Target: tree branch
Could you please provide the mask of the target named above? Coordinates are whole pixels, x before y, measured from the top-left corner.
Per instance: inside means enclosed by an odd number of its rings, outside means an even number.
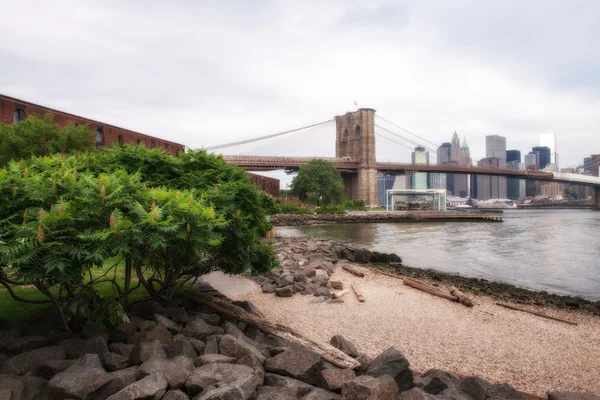
[[[31,300],[23,298],[15,294],[13,290],[6,279],[0,278],[0,284],[1,284],[6,287],[6,288],[13,299],[18,301],[21,302],[31,304],[52,304],[52,300]]]

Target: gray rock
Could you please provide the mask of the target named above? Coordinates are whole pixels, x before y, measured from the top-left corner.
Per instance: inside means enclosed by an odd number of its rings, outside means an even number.
[[[299,398],[298,393],[298,388],[292,387],[279,387],[263,386],[258,388],[257,393],[257,400],[296,400]]]
[[[15,376],[13,377],[23,384],[23,390],[20,394],[20,400],[46,400],[50,399],[48,384],[47,380],[40,377],[30,376]]]
[[[134,316],[138,316],[145,319],[152,319],[154,313],[162,314],[165,312],[165,308],[157,302],[153,301],[145,301],[141,302],[138,302],[128,307],[128,313]]]
[[[149,342],[139,343],[135,345],[131,352],[130,356],[131,364],[135,365],[140,364],[152,358],[160,358],[165,359],[166,357],[163,347],[160,341],[156,340],[157,341]]]
[[[221,354],[208,354],[197,357],[194,361],[195,367],[199,367],[206,364],[213,363],[236,363],[238,358],[231,357]]]
[[[216,388],[212,387],[194,398],[194,400],[245,400],[244,394],[236,387],[226,385],[221,387]]]
[[[343,384],[356,378],[356,375],[354,371],[350,369],[325,369],[321,371],[323,386],[326,389],[330,391],[339,391]]]
[[[220,353],[229,356],[237,358],[241,358],[248,355],[252,355],[256,357],[263,363],[266,359],[265,355],[255,347],[242,340],[238,339],[231,335],[227,334],[222,337],[219,345],[219,349]]]
[[[322,296],[328,299],[331,297],[331,293],[330,290],[325,287],[319,287],[319,288],[315,290],[314,295],[317,296]]]
[[[242,394],[245,400],[250,398],[254,393],[259,385],[263,384],[263,380],[253,374],[244,374],[246,375],[241,375],[233,379],[228,379],[220,383],[220,385],[229,386],[237,388]]]
[[[285,387],[299,388],[303,389],[303,393],[307,393],[315,387],[302,381],[282,375],[266,372],[264,379],[264,386]]]
[[[342,400],[396,400],[398,393],[398,389],[394,379],[389,376],[385,375],[376,378],[366,375],[360,376],[351,381],[344,383],[341,388]]]
[[[197,354],[199,355],[204,353],[205,345],[205,343],[197,339],[193,338],[186,338],[188,342],[192,347]]]
[[[391,376],[395,381],[400,391],[406,391],[414,386],[413,378],[413,374],[409,367],[409,362],[398,350],[393,347],[391,347],[379,355],[372,361],[367,371],[367,375],[374,377],[379,377],[385,375]]]
[[[305,285],[302,283],[297,283],[299,282],[295,283],[294,282],[293,289],[295,293],[301,293],[305,291],[306,289]]]
[[[402,392],[398,397],[398,400],[432,400],[436,399],[436,397],[428,394],[421,389],[416,387],[406,391]]]
[[[101,354],[109,351],[109,349],[104,338],[100,336],[89,339],[67,339],[60,342],[58,346],[64,350],[65,354],[68,359],[78,359],[85,354]]]
[[[3,394],[7,400],[15,399],[19,400],[24,390],[24,386],[15,376],[7,375],[0,375],[0,400]],[[2,393],[3,390],[6,393]]]
[[[218,347],[218,343],[220,340],[220,336],[215,335],[208,337],[206,340],[205,346],[203,354],[218,354],[219,352]]]
[[[356,359],[360,364],[359,372],[366,372],[368,369],[373,359],[372,357],[363,353],[360,353],[358,357]]]
[[[372,257],[371,252],[365,249],[355,249],[354,252],[354,262],[361,264],[365,264],[370,262],[370,260]]]
[[[162,315],[166,315],[167,317],[173,321],[178,324],[184,325],[188,323],[189,321],[189,317],[185,309],[186,308],[180,307],[182,308],[165,308]]]
[[[293,285],[294,283],[294,275],[290,273],[285,273],[287,274],[282,275],[280,279],[278,287],[281,288],[287,286]]]
[[[103,400],[137,381],[139,377],[139,367],[135,366],[109,373],[108,372],[106,379],[108,382],[99,389],[90,394],[87,398],[87,400]]]
[[[108,342],[110,335],[110,330],[103,326],[99,326],[96,324],[88,322],[83,326],[81,333],[81,337],[84,339],[91,339],[96,337],[100,337],[106,342]]]
[[[158,314],[154,314],[154,318],[157,324],[164,326],[172,335],[179,334],[182,330],[182,326],[167,318],[163,316]]]
[[[129,358],[134,347],[134,345],[122,343],[111,343],[109,346],[109,350],[114,353],[118,354],[124,357]]]
[[[261,332],[258,328],[250,326],[246,330],[245,334],[247,338],[251,339],[259,345],[263,345],[269,350],[274,347],[288,347],[289,343],[285,340],[277,336],[272,335]]]
[[[265,362],[265,370],[271,372],[277,373],[295,378],[311,384],[317,384],[320,377],[319,372],[323,363],[322,357],[317,353],[304,346],[293,344],[288,349]]]
[[[339,400],[341,396],[335,393],[318,388],[313,388],[313,389],[301,398],[304,400]]]
[[[585,393],[565,392],[548,392],[548,400],[600,400],[600,397],[595,395]]]
[[[76,360],[48,360],[38,368],[36,375],[43,378],[48,380],[58,373],[64,371],[76,362]]]
[[[32,350],[32,351],[19,354],[5,361],[0,368],[0,373],[16,375],[22,375],[29,372],[35,375],[40,367],[44,365],[47,360],[60,360],[65,358],[65,351],[59,347],[54,346],[50,346]]]
[[[136,333],[135,335],[129,338],[128,343],[133,344],[144,342],[151,342],[157,340],[161,342],[165,342],[171,339],[172,335],[170,331],[164,326],[160,324],[157,324],[151,329]]]
[[[232,381],[242,376],[253,374],[253,370],[249,367],[242,365],[219,363],[210,363],[195,369],[190,375],[185,383],[188,394],[195,395],[199,393],[204,389],[212,385],[225,381]]]
[[[212,313],[196,313],[195,315],[200,318],[202,319],[210,325],[217,326],[219,326],[220,322],[220,318],[219,315]]]
[[[125,322],[120,324],[119,326],[110,331],[110,335],[109,338],[110,342],[127,343],[128,339],[136,333],[137,329],[135,325],[129,322]]]
[[[183,356],[194,359],[199,355],[194,349],[188,340],[184,337],[180,338],[172,339],[162,343],[167,358],[173,358],[179,356]]]
[[[129,363],[129,358],[120,355],[115,353],[109,352],[98,354],[104,368],[108,371],[114,371],[123,369],[127,367]]]
[[[194,369],[194,364],[192,359],[183,356],[179,356],[172,359],[163,359],[153,358],[143,363],[140,367],[139,371],[142,376],[157,374],[162,374],[167,381],[170,389],[179,389],[183,388],[187,379]]]
[[[238,306],[242,308],[249,313],[253,314],[260,317],[264,317],[264,314],[252,303],[248,301],[234,301],[233,304]]]
[[[311,300],[310,303],[317,304],[325,302],[328,298],[324,296],[319,296],[314,299]]]
[[[50,389],[53,394],[67,398],[86,399],[89,394],[97,390],[107,383],[108,377],[97,354],[85,354],[70,367],[54,376],[48,383]]]
[[[137,328],[140,332],[148,331],[154,329],[156,326],[157,325],[155,321],[154,321],[147,320],[140,323],[139,324]]]
[[[261,379],[261,381],[264,380],[265,371],[263,365],[260,360],[256,356],[252,355],[248,355],[239,359],[235,364],[241,365],[245,365],[253,369],[255,375]]]
[[[180,390],[170,390],[163,396],[162,400],[189,400],[189,397],[185,393]]]
[[[487,396],[487,392],[491,384],[480,378],[476,377],[466,377],[461,380],[458,386],[458,390],[468,395],[471,399],[476,400],[485,400]]]
[[[262,285],[262,289],[263,293],[273,293],[276,291],[277,287],[277,286],[271,283],[265,283]]]
[[[157,400],[161,399],[166,392],[166,390],[168,383],[164,376],[160,374],[155,374],[144,377],[140,380],[133,383],[108,398],[107,400],[127,400],[148,399]]]
[[[341,335],[335,335],[330,339],[330,344],[334,347],[340,350],[351,357],[355,358],[359,356],[359,353],[355,345]]]
[[[50,341],[51,345],[57,345],[60,341],[71,338],[74,336],[73,332],[64,330],[62,329],[53,329],[49,331],[49,332],[46,336],[46,338]]]
[[[11,353],[16,354],[30,351],[39,348],[49,346],[50,344],[48,339],[42,336],[28,336],[24,337],[15,337],[17,338],[10,337],[6,338],[0,342],[0,348],[1,348]]]
[[[181,333],[185,336],[194,338],[200,340],[204,340],[211,335],[222,334],[223,330],[219,327],[217,327],[210,325],[201,318],[196,317],[191,319]]]
[[[487,399],[500,399],[498,398],[509,400],[525,400],[525,397],[518,391],[513,387],[506,383],[501,384],[491,384],[487,391]],[[582,398],[576,398],[568,399],[553,399],[556,400],[585,400]],[[587,400],[600,400],[600,397],[595,396],[595,399],[584,399]],[[549,393],[549,398],[551,397]]]
[[[275,290],[276,296],[281,297],[292,297],[294,293],[294,289],[293,286],[289,285],[284,287],[278,288]]]
[[[443,371],[433,369],[435,370],[430,370],[425,373],[422,378],[423,380],[423,391],[427,393],[436,395],[448,389],[453,389],[459,381],[459,379],[456,375]]]
[[[344,288],[344,286],[342,282],[336,281],[329,281],[329,285],[330,284],[332,289],[339,290],[343,290]]]

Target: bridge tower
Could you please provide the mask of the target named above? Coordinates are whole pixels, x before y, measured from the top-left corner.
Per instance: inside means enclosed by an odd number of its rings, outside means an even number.
[[[375,147],[375,132],[374,127],[375,109],[361,108],[354,112],[349,112],[342,116],[336,116],[336,157],[348,159],[359,162],[358,173],[342,172],[345,188],[345,194],[348,199],[362,199],[367,207],[377,207],[377,171]]]
[[[596,177],[600,176],[600,154],[596,155],[592,155],[592,176],[596,176]],[[592,198],[593,205],[595,209],[600,211],[600,187],[593,187]]]

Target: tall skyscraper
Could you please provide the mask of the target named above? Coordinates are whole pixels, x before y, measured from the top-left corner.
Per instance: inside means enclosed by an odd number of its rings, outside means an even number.
[[[540,134],[539,139],[539,147],[548,147],[550,150],[550,162],[548,163],[554,164],[558,166],[558,162],[557,143],[556,136],[553,132],[549,134]]]
[[[522,179],[507,177],[507,198],[513,200],[521,200],[525,198],[526,194],[526,181]],[[525,164],[515,161],[507,163],[506,167],[512,169],[525,170],[526,168]]]
[[[521,152],[518,150],[507,150],[506,154],[507,159],[506,157],[507,164],[513,162],[521,163]]]
[[[506,162],[507,157],[506,156],[506,138],[502,136],[496,135],[487,135],[486,138],[486,158],[496,158],[504,160]]]
[[[428,173],[418,172],[411,175],[411,189],[428,189]],[[429,164],[429,152],[426,151],[424,147],[418,146],[412,153],[412,164]]]
[[[465,137],[461,145],[457,132],[454,132],[451,145],[451,162],[460,165],[471,165],[470,149],[469,148]],[[448,189],[454,196],[467,197],[469,188],[468,180],[468,176],[463,174],[448,174],[447,178],[448,184]]]
[[[448,178],[447,174],[441,173],[430,173],[430,189],[443,189],[452,192],[449,186],[453,186],[453,181],[448,183]],[[448,164],[452,163],[451,159],[452,151],[452,147],[451,143],[445,142],[437,149],[437,164]]]
[[[531,152],[524,156],[524,162],[526,166],[526,169],[531,170],[539,170],[538,153],[532,152]]]
[[[537,146],[532,148],[532,152],[536,153],[538,156],[538,167],[540,170],[545,168],[550,164],[554,164],[550,161],[552,160],[551,155],[551,150],[549,147],[545,146]]]
[[[490,135],[486,137],[486,153],[487,157],[479,161],[477,166],[488,167],[506,168],[506,138],[498,135]],[[498,199],[503,199],[507,198],[507,181],[505,177],[483,176],[481,175],[477,177],[477,197],[479,200]]]

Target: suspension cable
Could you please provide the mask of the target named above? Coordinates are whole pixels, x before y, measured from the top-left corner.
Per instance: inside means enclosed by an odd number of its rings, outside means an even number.
[[[385,139],[389,141],[404,147],[412,151],[414,151],[415,150],[411,147],[407,145],[394,140],[388,137],[381,134],[382,133],[375,132],[375,135]],[[437,161],[437,157],[436,154],[431,154],[431,151],[430,153],[430,158],[435,158]]]
[[[217,145],[204,148],[204,150],[211,151],[234,146],[241,145],[258,141],[276,137],[315,127],[334,121],[334,118],[326,121],[295,129],[277,133],[263,136],[260,137],[233,142],[220,145]]]
[[[384,121],[389,123],[394,126],[418,138],[436,147],[439,147],[439,145],[428,140],[400,126],[396,124],[377,114],[376,115],[376,116]]]
[[[375,127],[379,128],[394,136],[404,140],[415,145],[416,146],[421,146],[425,148],[430,152],[433,153],[437,153],[437,150],[434,150],[423,145],[419,143],[407,138],[392,131],[388,129],[377,124],[375,124]]]

